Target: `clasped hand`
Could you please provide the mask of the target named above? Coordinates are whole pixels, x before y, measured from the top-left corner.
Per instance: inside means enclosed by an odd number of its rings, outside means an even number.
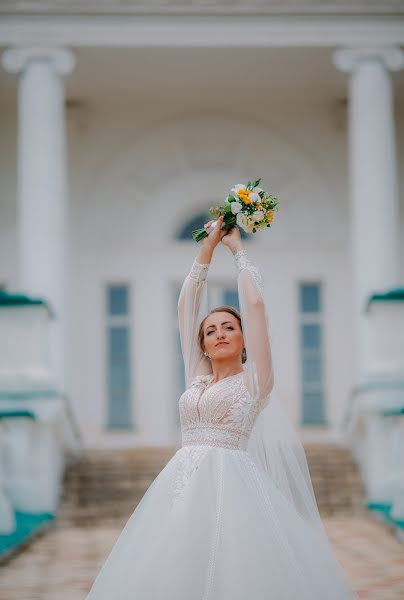
[[[217,219],[217,223],[213,230],[204,238],[202,243],[213,251],[220,242],[225,246],[229,248],[232,252],[242,248],[240,231],[237,225],[228,230],[222,229],[223,217],[222,215]],[[210,220],[205,224],[205,228],[209,228],[214,221],[215,220]]]

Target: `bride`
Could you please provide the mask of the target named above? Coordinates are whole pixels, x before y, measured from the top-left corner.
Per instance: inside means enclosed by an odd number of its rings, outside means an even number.
[[[178,304],[179,328],[186,375],[186,389],[179,399],[182,446],[154,480],[127,522],[88,594],[87,600],[312,600],[345,600],[357,597],[336,560],[320,519],[301,443],[273,390],[274,380],[267,317],[260,274],[247,257],[237,225],[228,231],[221,229],[223,217],[219,217],[214,228],[204,240],[181,289]],[[206,279],[213,252],[220,242],[233,253],[237,276],[240,312],[231,307],[221,306],[206,314]]]

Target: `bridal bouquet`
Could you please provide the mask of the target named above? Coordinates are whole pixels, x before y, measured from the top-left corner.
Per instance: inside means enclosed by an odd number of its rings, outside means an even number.
[[[270,226],[274,218],[274,212],[278,210],[278,199],[258,186],[262,178],[260,178],[253,182],[248,181],[247,185],[242,184],[238,184],[233,187],[230,194],[226,198],[222,206],[211,207],[209,211],[214,217],[224,216],[222,228],[227,230],[238,224],[246,233],[254,233],[259,230]],[[208,235],[212,228],[216,226],[216,221],[210,225],[209,231],[204,228],[197,229],[192,232],[192,237],[198,242]]]

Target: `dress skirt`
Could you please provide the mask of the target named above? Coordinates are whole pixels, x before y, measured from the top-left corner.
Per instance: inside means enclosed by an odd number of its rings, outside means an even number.
[[[306,522],[256,463],[247,451],[206,445],[187,445],[179,449],[151,484],[127,522],[105,562],[101,568],[86,600],[344,600],[356,598],[330,546],[313,526]]]

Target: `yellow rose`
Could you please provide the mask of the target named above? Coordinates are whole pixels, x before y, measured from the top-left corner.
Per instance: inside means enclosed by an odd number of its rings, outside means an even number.
[[[246,204],[251,204],[251,199],[250,201],[249,195],[251,192],[251,190],[240,190],[238,193],[239,196],[242,201]]]

